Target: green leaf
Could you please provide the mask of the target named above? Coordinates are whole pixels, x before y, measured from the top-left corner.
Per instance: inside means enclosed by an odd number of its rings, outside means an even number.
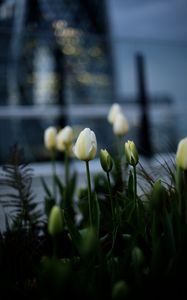
[[[3,173],[1,174],[0,184],[6,192],[3,196],[1,193],[1,203],[4,209],[8,208],[8,218],[12,218],[12,220],[19,219],[19,228],[31,228],[34,222],[36,224],[35,229],[39,229],[37,227],[41,221],[39,217],[36,221],[36,210],[39,216],[38,204],[32,189],[32,185],[33,171],[24,161],[24,156],[23,149],[18,146],[19,145],[14,145],[11,150],[10,158],[8,163],[2,166]]]
[[[164,227],[165,235],[168,247],[168,251],[172,253],[170,254],[174,254],[176,250],[175,243],[174,233],[173,228],[171,215],[167,213],[166,213],[163,222],[164,220]]]
[[[10,231],[10,226],[7,214],[4,215],[5,219],[5,224],[6,232]]]
[[[62,182],[61,181],[59,177],[59,175],[58,177],[55,173],[54,178],[54,180],[57,185],[57,186],[59,190],[59,192],[62,198],[64,197],[64,189],[65,189]]]
[[[80,232],[82,238],[81,245],[81,251],[85,258],[90,258],[96,253],[97,243],[98,240],[96,231],[94,227],[87,227],[83,229]]]
[[[49,198],[52,198],[52,196],[51,192],[48,187],[44,179],[45,178],[41,178],[41,182],[44,189]]]
[[[47,216],[48,217],[52,208],[56,203],[54,198],[50,197],[45,197],[45,212]]]
[[[72,176],[69,182],[68,189],[68,198],[71,203],[73,201],[73,197],[75,192],[77,181],[77,173],[75,172]]]
[[[151,232],[152,236],[152,240],[153,252],[155,248],[156,248],[161,234],[159,229],[158,218],[157,214],[154,211],[153,214],[152,221]]]
[[[82,244],[81,236],[78,230],[72,221],[69,215],[65,210],[64,212],[64,216],[65,222],[68,228],[68,230],[70,234],[72,241],[75,247],[76,247],[80,254],[81,254],[81,242]]]

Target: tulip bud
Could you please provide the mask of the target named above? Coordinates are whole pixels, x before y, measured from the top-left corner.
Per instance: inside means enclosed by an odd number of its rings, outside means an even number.
[[[112,292],[112,299],[120,300],[121,299],[125,299],[128,294],[129,290],[129,288],[127,284],[124,280],[119,280],[121,281],[116,282],[113,287]]]
[[[101,149],[100,154],[100,162],[102,167],[105,172],[110,172],[112,168],[113,164],[112,159],[110,155],[106,149],[105,150]]]
[[[96,155],[97,149],[97,143],[95,133],[88,128],[85,128],[79,135],[75,145],[74,148],[74,152],[76,157],[81,160],[86,161],[88,161],[94,159]]]
[[[84,255],[88,255],[92,253],[95,249],[97,241],[97,238],[95,229],[93,227],[89,227],[82,230],[82,253],[83,251]]]
[[[56,147],[56,139],[57,131],[55,127],[51,126],[52,127],[49,127],[45,130],[44,135],[44,141],[45,147],[49,150],[54,150]]]
[[[63,231],[63,217],[62,210],[56,205],[54,205],[51,210],[49,217],[48,224],[48,231],[51,236],[55,236],[59,234]]]
[[[135,166],[136,166],[139,160],[137,149],[133,141],[127,140],[129,141],[125,143],[125,153],[127,161],[130,165]]]
[[[138,247],[134,247],[132,251],[132,261],[134,265],[134,266],[138,267],[136,266],[141,266],[143,264],[144,260],[144,256],[141,249]]]
[[[167,191],[163,185],[162,184],[160,180],[157,180],[154,184],[152,192],[152,204],[153,208],[157,210],[157,211],[161,213],[164,206],[164,204],[167,200]]]
[[[109,111],[108,116],[107,118],[109,122],[113,124],[116,118],[117,114],[122,113],[122,110],[120,105],[116,103],[114,103],[111,107]]]
[[[73,131],[72,127],[68,126],[65,127],[58,132],[56,139],[57,144],[57,148],[59,151],[63,151],[67,148],[72,144],[74,135],[73,136]]]
[[[122,136],[128,133],[129,129],[128,121],[127,120],[123,114],[122,113],[118,113],[115,118],[115,120],[113,124],[113,128],[114,134],[118,136]]]
[[[176,155],[176,165],[184,170],[187,170],[187,137],[183,139],[179,142]]]

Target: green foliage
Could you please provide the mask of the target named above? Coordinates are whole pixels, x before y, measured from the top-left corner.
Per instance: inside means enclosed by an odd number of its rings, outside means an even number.
[[[19,164],[7,169],[9,175],[2,181],[20,192],[15,197],[9,198],[10,205],[16,209],[15,220],[19,217],[22,226],[13,231],[11,227],[0,237],[0,270],[6,270],[4,279],[0,278],[7,290],[9,285],[14,294],[17,286],[24,286],[24,293],[43,299],[49,299],[77,297],[81,299],[134,299],[138,298],[150,299],[161,295],[168,298],[177,293],[179,299],[182,292],[186,295],[187,291],[185,280],[187,273],[187,222],[186,213],[187,203],[186,172],[182,170],[176,170],[170,162],[165,162],[160,166],[161,174],[156,174],[156,170],[151,170],[151,173],[140,164],[133,166],[127,164],[122,157],[118,156],[114,160],[114,166],[111,173],[111,181],[108,172],[98,173],[92,179],[92,189],[89,195],[86,178],[84,187],[77,186],[77,174],[72,174],[66,182],[56,174],[52,174],[57,193],[42,179],[42,184],[45,191],[45,209],[46,221],[39,235],[36,231],[32,230],[28,233],[23,221],[30,219],[34,220],[32,208],[36,206],[29,206],[34,200],[26,183],[29,177],[28,167]],[[46,230],[50,210],[55,205],[59,205],[63,212],[64,219],[62,230],[58,236],[50,236]],[[91,195],[92,208],[92,225],[90,227],[88,199]],[[9,279],[8,275],[13,264],[18,272],[12,272]],[[26,201],[27,214],[23,215],[22,208]],[[15,249],[16,259],[11,252],[15,240],[16,245]],[[28,249],[32,249],[30,259],[28,255]],[[20,253],[22,253],[24,263],[22,264]],[[8,255],[11,257],[9,265]],[[19,252],[21,248],[23,252]]]
[[[38,208],[38,204],[32,191],[32,169],[28,165],[24,163],[24,157],[23,150],[16,145],[11,149],[10,161],[5,165],[4,165],[2,169],[3,171],[0,182],[1,189],[4,189],[5,191],[1,196],[0,204],[8,211],[9,218],[6,217],[7,220],[11,219],[12,223],[11,226],[15,229],[36,229],[39,227],[41,220],[41,212]]]

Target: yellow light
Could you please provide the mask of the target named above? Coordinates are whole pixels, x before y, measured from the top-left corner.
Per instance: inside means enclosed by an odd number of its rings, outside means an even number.
[[[74,55],[76,51],[75,47],[74,47],[70,45],[65,45],[63,49],[63,53],[67,55]]]
[[[61,30],[66,27],[67,27],[68,24],[67,21],[63,20],[56,20],[58,21],[54,21],[52,25],[52,27],[56,30]]]

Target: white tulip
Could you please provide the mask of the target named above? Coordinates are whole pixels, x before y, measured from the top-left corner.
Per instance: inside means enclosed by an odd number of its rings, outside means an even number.
[[[113,124],[115,120],[117,115],[120,113],[122,113],[122,110],[120,105],[116,103],[114,103],[111,107],[109,111],[108,116],[107,118],[110,123]]]
[[[139,161],[139,157],[137,149],[135,143],[133,141],[127,140],[129,141],[125,143],[125,154],[127,162],[131,165],[135,167],[138,163]]]
[[[122,113],[118,113],[116,116],[115,120],[113,124],[113,130],[114,134],[118,136],[122,136],[128,133],[129,129],[129,125],[127,119],[125,117]]]
[[[184,170],[187,170],[187,137],[183,139],[179,142],[176,155],[176,165]]]
[[[55,127],[51,126],[47,128],[44,132],[44,142],[45,146],[48,150],[52,150],[56,148],[56,139],[57,131]]]
[[[68,126],[65,127],[59,131],[56,137],[57,147],[57,148],[59,151],[63,151],[71,145],[73,141],[74,136],[72,127]]]
[[[96,137],[94,132],[88,128],[85,128],[79,135],[75,145],[74,148],[74,152],[76,157],[79,159],[84,161],[88,161],[94,159],[96,155],[97,149],[97,144]]]

